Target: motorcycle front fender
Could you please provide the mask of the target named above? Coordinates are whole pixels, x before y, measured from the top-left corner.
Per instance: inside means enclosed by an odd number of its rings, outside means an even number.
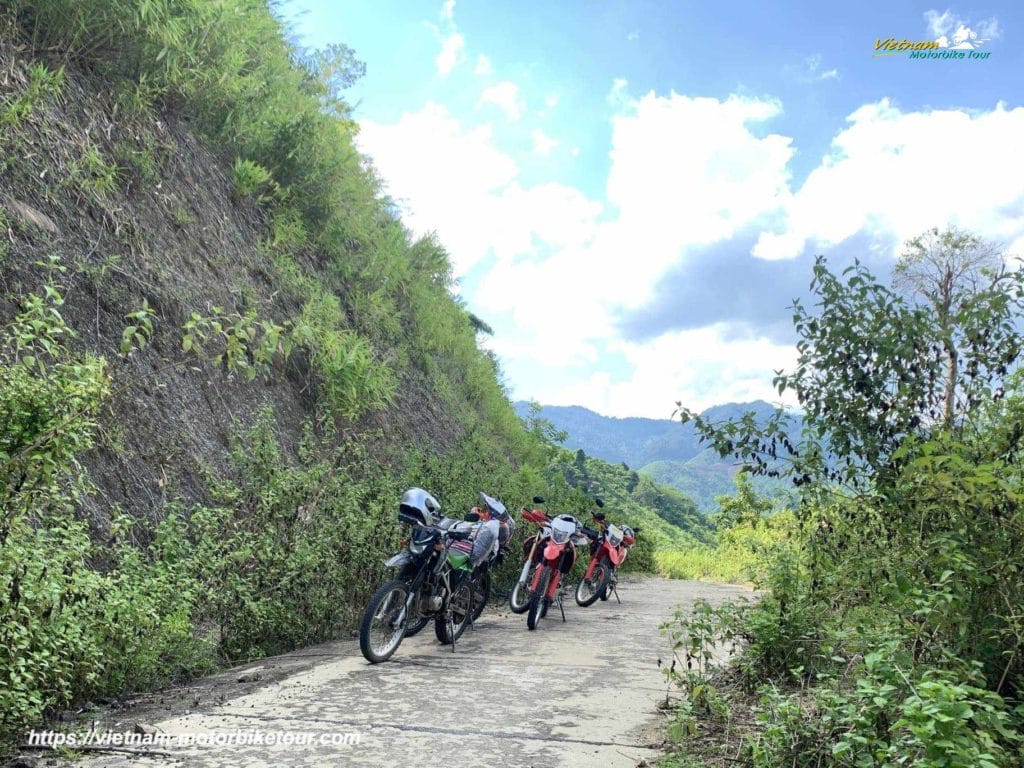
[[[624,549],[620,548],[616,548],[606,545],[605,550],[610,561],[615,566],[620,565],[624,559]]]
[[[525,584],[527,580],[530,568],[532,564],[532,557],[524,562],[519,578],[518,583]]]
[[[552,561],[557,560],[561,556],[564,546],[558,544],[553,541],[549,541],[545,547],[544,552],[544,558],[548,561]]]
[[[404,551],[396,554],[384,562],[385,567],[401,567],[412,561],[412,556],[408,551]]]

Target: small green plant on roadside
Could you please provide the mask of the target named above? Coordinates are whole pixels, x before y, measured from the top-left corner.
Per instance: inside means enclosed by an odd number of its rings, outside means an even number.
[[[139,183],[152,184],[158,183],[161,177],[156,143],[152,136],[147,134],[138,143],[129,141],[120,141],[115,144],[112,153],[118,167],[132,174]]]
[[[173,223],[177,228],[182,229],[190,225],[195,221],[192,215],[184,205],[177,205],[173,212]]]
[[[355,418],[365,411],[383,407],[392,402],[396,387],[394,375],[388,366],[375,360],[372,349],[367,341],[356,333],[343,327],[344,317],[338,297],[321,291],[308,300],[292,330],[293,340],[309,351],[313,367],[318,376],[326,402],[335,414],[348,418]]]
[[[10,249],[10,239],[12,235],[12,226],[3,207],[0,205],[0,262],[5,261]]]

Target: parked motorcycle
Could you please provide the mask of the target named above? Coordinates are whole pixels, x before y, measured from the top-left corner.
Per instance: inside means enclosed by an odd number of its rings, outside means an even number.
[[[524,558],[519,577],[510,594],[509,601],[510,610],[514,613],[521,614],[528,610],[530,601],[530,586],[532,579],[542,560],[543,542],[550,534],[544,532],[550,527],[551,517],[536,505],[533,509],[524,506],[521,514],[524,521],[532,523],[538,527],[537,533],[527,538],[523,547]],[[544,498],[540,496],[533,496],[534,505],[544,504]]]
[[[598,511],[591,516],[597,525],[596,529],[583,526],[582,533],[589,540],[590,560],[586,570],[577,587],[575,597],[576,603],[582,607],[590,606],[599,599],[607,600],[612,592],[620,603],[617,591],[617,570],[627,558],[629,548],[633,545],[640,530],[608,523],[604,512]],[[598,507],[604,507],[602,499],[596,499]]]
[[[474,567],[471,576],[473,595],[473,609],[472,618],[474,622],[479,618],[490,598],[492,587],[491,570],[502,562],[515,528],[515,523],[502,502],[480,491],[480,505],[473,508],[461,523],[456,524],[457,528],[471,531],[470,539],[454,543],[452,549],[470,554]]]
[[[398,519],[412,529],[401,551],[387,560],[385,566],[397,568],[397,577],[380,585],[365,609],[360,629],[360,648],[364,657],[372,663],[383,662],[392,656],[412,627],[418,632],[433,618],[437,638],[443,644],[454,645],[472,620],[473,594],[471,574],[474,568],[469,554],[451,550],[454,542],[469,540],[473,531],[441,526],[440,503],[423,489],[414,488],[405,492],[399,506]]]
[[[551,519],[549,525],[543,527],[539,535],[540,539],[537,545],[541,552],[541,558],[530,582],[530,598],[527,615],[527,625],[530,630],[535,630],[547,613],[550,606],[557,603],[564,622],[565,616],[561,588],[563,578],[572,568],[576,560],[576,546],[587,542],[579,533],[581,526],[578,520],[572,515],[562,514]]]

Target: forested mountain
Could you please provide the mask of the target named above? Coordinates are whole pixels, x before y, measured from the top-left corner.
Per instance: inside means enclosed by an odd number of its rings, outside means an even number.
[[[697,508],[705,513],[715,510],[717,496],[734,492],[734,474],[740,465],[730,457],[723,458],[702,446],[693,425],[670,419],[622,418],[604,416],[581,406],[546,406],[541,406],[540,415],[566,434],[565,446],[572,450],[582,449],[588,456],[594,456],[613,463],[622,463],[662,483],[682,491],[696,502]],[[721,421],[739,417],[748,412],[754,412],[759,422],[767,420],[776,409],[763,400],[748,403],[732,403],[714,406],[705,410],[701,416],[712,421]],[[756,478],[753,485],[761,493],[773,493],[787,489],[786,485],[766,478]],[[530,413],[530,402],[519,401],[515,404],[517,412],[524,417]]]

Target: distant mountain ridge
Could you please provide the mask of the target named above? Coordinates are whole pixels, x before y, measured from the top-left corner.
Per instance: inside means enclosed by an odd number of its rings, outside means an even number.
[[[702,445],[692,424],[682,424],[677,420],[634,417],[621,418],[604,416],[582,406],[553,406],[543,405],[539,414],[568,435],[564,446],[572,450],[582,449],[586,454],[613,463],[624,463],[664,484],[678,488],[694,499],[701,511],[706,513],[715,510],[715,497],[733,491],[733,477],[739,466],[733,460],[722,459]],[[768,418],[775,410],[774,406],[761,400],[744,403],[728,403],[707,408],[701,415],[715,421],[738,417],[753,410],[759,420]],[[763,490],[779,488],[781,483],[759,479],[754,484]],[[528,416],[530,404],[524,401],[515,402],[515,408],[520,417]]]
[[[655,461],[689,461],[705,449],[700,445],[696,431],[691,424],[682,425],[678,420],[633,417],[621,418],[605,416],[581,406],[553,406],[543,405],[541,416],[569,434],[564,446],[573,450],[581,448],[588,454],[615,463],[625,462],[632,468],[638,468]],[[762,400],[746,403],[732,403],[714,406],[705,410],[702,415],[717,421],[739,416],[751,410],[755,411],[759,418],[768,418],[775,408]],[[529,413],[529,403],[520,401],[515,403],[516,412],[523,418]]]

